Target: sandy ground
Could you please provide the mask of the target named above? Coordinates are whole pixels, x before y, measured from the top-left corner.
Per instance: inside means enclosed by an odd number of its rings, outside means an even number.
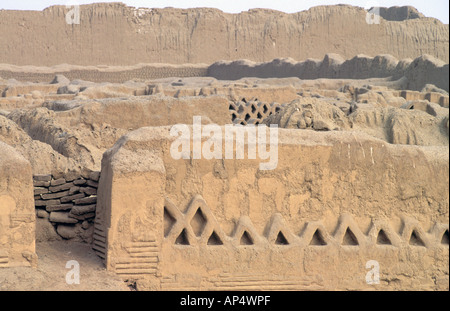
[[[25,267],[9,268],[0,269],[0,291],[127,291],[131,289],[127,284],[111,272],[106,271],[103,264],[100,259],[87,244],[63,241],[36,243],[36,250],[38,257],[38,267],[34,269]],[[79,262],[80,266],[80,284],[66,284],[66,274],[71,272],[71,268],[66,268],[66,263],[70,260],[75,260]]]

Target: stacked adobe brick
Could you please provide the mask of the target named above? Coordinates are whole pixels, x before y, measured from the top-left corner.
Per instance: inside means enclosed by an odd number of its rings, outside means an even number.
[[[97,191],[100,172],[93,171],[79,174],[67,174],[61,177],[61,174],[35,175],[33,177],[36,213],[37,217],[47,219],[54,227],[57,233],[64,239],[76,239],[91,243],[93,231],[97,199]]]

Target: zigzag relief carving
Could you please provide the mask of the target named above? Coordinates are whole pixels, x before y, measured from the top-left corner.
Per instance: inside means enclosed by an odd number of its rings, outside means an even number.
[[[329,245],[332,241],[332,237],[328,233],[322,223],[318,221],[311,222],[307,222],[303,231],[300,235],[308,246],[324,246]]]
[[[184,214],[167,197],[164,209],[164,243],[180,246],[198,246],[202,245],[215,246],[222,246],[251,247],[269,245],[276,247],[287,247],[291,246],[302,247],[342,247],[350,249],[357,249],[371,246],[378,247],[390,247],[397,248],[405,246],[430,248],[435,247],[449,247],[449,224],[436,223],[429,232],[425,232],[417,220],[408,216],[402,219],[403,224],[400,232],[396,232],[386,220],[380,219],[372,219],[370,227],[366,234],[361,231],[351,214],[344,214],[340,216],[335,230],[330,234],[321,221],[307,221],[299,234],[293,232],[281,214],[277,213],[272,216],[263,234],[259,235],[248,215],[240,217],[231,236],[225,234],[205,201],[200,195],[196,195],[189,204]]]
[[[406,218],[403,224],[402,235],[402,240],[407,241],[410,245],[426,247],[430,247],[433,242],[428,239],[427,235],[420,226],[417,220],[410,218]]]
[[[441,240],[441,244],[445,245],[449,245],[449,232],[447,229],[444,234],[442,236]]]
[[[297,238],[289,229],[289,227],[283,217],[279,214],[274,214],[270,222],[270,227],[267,233],[267,239],[269,243],[279,245],[290,245],[294,244],[298,242]]]
[[[432,233],[435,239],[439,241],[441,245],[445,245],[448,246],[449,244],[449,228],[448,224],[435,224],[435,225],[432,230]]]
[[[229,239],[222,230],[206,203],[201,196],[195,196],[191,201],[185,213],[181,213],[179,209],[166,197],[166,201],[164,213],[165,231],[165,240],[170,243],[178,245],[196,245],[200,244],[205,245],[224,245],[228,243]]]
[[[368,237],[370,244],[387,245],[398,247],[400,246],[402,242],[398,234],[393,231],[391,227],[386,221],[377,219],[376,220],[372,220],[371,227],[369,230]]]

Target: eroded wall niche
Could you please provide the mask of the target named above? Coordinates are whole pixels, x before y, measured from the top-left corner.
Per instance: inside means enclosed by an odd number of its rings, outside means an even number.
[[[448,148],[391,145],[360,133],[298,131],[279,129],[278,166],[272,171],[259,171],[260,159],[249,160],[246,153],[244,160],[173,160],[169,150],[174,138],[169,135],[170,127],[140,128],[124,136],[103,156],[93,247],[105,261],[106,267],[128,280],[136,280],[139,289],[166,290],[285,290],[344,290],[373,288],[366,282],[367,262],[376,259],[382,272],[377,289],[442,289],[448,287]]]

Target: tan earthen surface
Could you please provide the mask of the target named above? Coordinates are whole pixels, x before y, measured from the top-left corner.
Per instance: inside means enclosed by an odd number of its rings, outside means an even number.
[[[100,185],[100,204],[97,210],[99,250],[103,249],[107,268],[129,278],[137,279],[142,289],[162,290],[179,289],[284,289],[325,289],[329,290],[370,289],[365,280],[367,260],[377,260],[384,271],[379,289],[445,289],[448,269],[448,247],[445,243],[448,232],[448,147],[393,146],[362,134],[308,132],[292,130],[279,130],[278,168],[271,171],[260,171],[258,160],[173,160],[169,151],[171,140],[168,127],[139,129],[125,136],[104,155]]]
[[[214,9],[135,9],[119,3],[81,5],[81,24],[66,25],[66,6],[53,6],[41,12],[0,11],[0,220],[0,289],[77,290],[64,280],[65,260],[80,260],[84,290],[110,289],[167,290],[448,290],[449,132],[448,26],[409,7],[381,8],[380,24],[367,24],[365,9],[345,5],[316,7],[294,14],[257,9],[237,14],[226,14]],[[242,158],[216,155],[208,161],[204,154],[211,155],[211,135],[204,131],[202,155],[198,160],[192,148],[179,160],[173,156],[174,125],[191,131],[201,124],[216,133],[232,128],[250,132],[264,125],[278,128],[278,150],[265,160],[245,148]],[[379,266],[379,284],[366,283],[374,266]],[[193,135],[180,141],[193,148]],[[276,166],[264,171],[268,161]],[[221,146],[226,153],[227,140]]]

